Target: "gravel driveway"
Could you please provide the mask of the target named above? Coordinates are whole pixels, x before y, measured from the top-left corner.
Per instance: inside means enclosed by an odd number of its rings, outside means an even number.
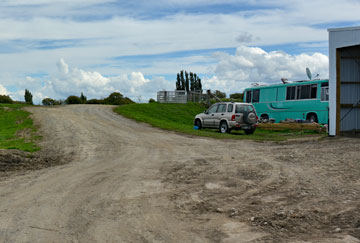
[[[91,105],[73,105],[53,108],[34,107],[30,109],[44,136],[41,146],[47,157],[62,158],[60,165],[12,174],[0,180],[0,242],[228,242],[359,242],[360,234],[360,140],[355,138],[329,138],[314,142],[262,143],[247,141],[237,141],[192,137],[153,128],[145,124],[133,122],[114,113],[111,106]]]

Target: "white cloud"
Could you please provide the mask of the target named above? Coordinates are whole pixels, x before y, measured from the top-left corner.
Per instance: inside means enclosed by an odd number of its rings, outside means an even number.
[[[231,55],[224,53],[217,53],[216,56],[218,63],[214,68],[212,77],[205,77],[203,81],[203,87],[211,89],[218,89],[228,94],[237,92],[241,92],[244,88],[248,87],[254,82],[267,84],[272,83],[279,83],[282,77],[288,78],[290,80],[302,80],[307,79],[305,71],[306,67],[309,67],[312,71],[314,75],[319,74],[321,78],[328,78],[328,57],[319,53],[315,53],[311,55],[306,54],[292,55],[282,52],[266,52],[260,48],[248,47],[244,46],[237,48],[235,55]]]
[[[3,86],[0,84],[0,95],[8,95],[7,89]]]
[[[279,83],[281,78],[285,77],[291,80],[298,80],[307,79],[305,72],[306,67],[310,68],[314,74],[319,73],[321,78],[327,78],[328,74],[328,57],[320,53],[292,55],[282,52],[267,52],[260,48],[242,46],[236,49],[236,53],[232,55],[222,52],[215,53],[214,57],[218,62],[213,67],[211,76],[202,77],[203,88],[214,90],[218,89],[229,94],[237,92],[242,92],[244,88],[249,87],[253,82],[264,83]],[[106,77],[100,73],[95,71],[88,71],[74,67],[69,66],[62,58],[57,63],[58,71],[52,75],[50,79],[42,86],[35,84],[40,81],[31,77],[26,77],[27,81],[32,83],[34,98],[35,103],[40,103],[42,98],[49,97],[60,99],[64,99],[70,95],[78,95],[82,92],[89,98],[103,98],[116,91],[136,101],[140,100],[145,102],[150,98],[156,98],[157,91],[164,90],[173,90],[175,87],[175,81],[169,81],[162,77],[145,78],[142,72],[131,72],[128,74]],[[12,94],[20,98],[23,94],[22,91],[17,94]]]
[[[263,0],[246,1],[242,0],[166,0],[152,1],[140,0],[134,3],[110,0],[33,0],[5,0],[0,2],[0,44],[6,44],[0,50],[0,78],[2,86],[12,90],[16,87],[22,93],[25,88],[56,98],[63,98],[71,94],[87,93],[87,97],[96,97],[107,96],[110,91],[117,90],[128,96],[135,97],[151,94],[153,98],[156,90],[173,89],[173,82],[157,77],[147,79],[148,75],[169,74],[175,75],[178,71],[183,69],[205,74],[209,77],[204,78],[210,88],[217,87],[222,90],[241,90],[252,82],[273,82],[285,76],[291,79],[303,79],[305,66],[309,66],[313,72],[327,77],[327,57],[320,54],[292,56],[281,52],[267,53],[260,49],[250,49],[239,48],[236,54],[217,53],[214,57],[188,55],[184,57],[165,57],[161,60],[151,60],[147,63],[123,63],[113,58],[119,56],[132,56],[204,49],[233,48],[242,43],[253,46],[260,46],[292,44],[305,48],[326,47],[328,35],[326,29],[329,23],[359,23],[360,19],[358,12],[360,5],[358,0],[331,1],[319,0],[308,1],[282,0],[267,1]],[[221,8],[225,4],[232,4],[239,7],[237,12]],[[57,72],[55,64],[61,57],[71,62],[59,61]],[[217,65],[208,71],[216,58]],[[17,98],[23,100],[23,94],[19,95],[15,94]],[[41,95],[36,94],[37,99],[41,99]],[[243,5],[250,8],[241,9]],[[54,45],[54,40],[59,41]]]
[[[175,84],[166,80],[161,77],[155,77],[147,80],[141,72],[134,72],[117,76],[105,77],[97,71],[88,71],[74,67],[69,66],[64,59],[60,59],[56,64],[58,69],[56,73],[53,74],[49,80],[44,81],[44,85],[39,85],[40,80],[36,78],[26,77],[26,81],[38,83],[37,85],[32,85],[30,89],[33,95],[34,104],[37,104],[41,102],[43,98],[48,97],[59,99],[65,99],[70,95],[75,95],[79,96],[82,91],[88,99],[97,98],[97,99],[106,97],[113,92],[119,92],[132,99],[138,101],[141,96],[141,101],[146,101],[150,98],[156,98],[156,92],[163,89],[172,90],[174,89]],[[12,94],[16,99],[21,100],[23,99],[23,91],[13,92]]]
[[[327,46],[327,36],[326,26],[322,28],[316,28],[311,25],[337,22],[360,21],[360,16],[357,11],[360,7],[359,1],[291,1],[250,1],[255,8],[258,4],[271,7],[270,9],[254,10],[247,10],[225,14],[211,12],[206,14],[190,13],[178,11],[170,11],[169,15],[157,17],[154,10],[154,18],[130,17],[125,14],[113,14],[114,5],[109,4],[106,9],[98,9],[103,5],[101,0],[82,1],[58,0],[60,1],[44,0],[31,1],[39,5],[29,11],[24,11],[30,14],[30,18],[4,17],[1,14],[17,8],[20,13],[29,1],[23,0],[12,0],[0,2],[0,41],[12,44],[17,52],[12,53],[4,52],[0,49],[0,77],[7,73],[11,78],[3,82],[12,82],[20,72],[25,77],[32,73],[53,73],[56,66],[52,64],[62,57],[74,63],[82,69],[88,69],[92,66],[106,64],[110,66],[117,62],[110,58],[117,56],[155,54],[186,50],[190,50],[235,47],[239,45],[239,41],[253,46],[274,45],[280,45],[286,43],[306,43],[321,42],[322,47]],[[96,69],[103,74],[110,75],[121,73],[141,72],[145,75],[174,73],[173,68],[177,71],[186,67],[177,61],[169,58],[162,66],[155,62],[145,67],[140,67],[135,64],[113,68],[101,67]],[[184,6],[206,6],[213,4],[230,3],[240,5],[248,1],[242,1],[230,0],[226,1],[216,0],[207,1],[203,0],[193,1],[187,0],[183,2],[160,0],[162,1],[140,1],[139,8],[145,8],[151,5],[171,7],[176,10]],[[51,48],[52,40],[69,40],[69,46],[57,49]],[[81,21],[77,21],[71,18],[75,10],[91,16]],[[105,18],[95,19],[91,18],[93,11]],[[203,64],[195,69],[203,71],[208,64]],[[99,4],[92,8],[93,4]],[[46,48],[50,42],[50,48]]]

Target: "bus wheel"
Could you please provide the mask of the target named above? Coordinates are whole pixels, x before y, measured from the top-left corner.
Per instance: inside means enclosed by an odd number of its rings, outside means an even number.
[[[315,123],[313,122],[317,123],[318,122],[317,117],[315,114],[310,114],[312,115],[309,115],[308,119],[311,123]]]
[[[268,123],[269,121],[269,116],[265,114],[263,114],[262,116],[261,114],[260,121],[262,123]]]

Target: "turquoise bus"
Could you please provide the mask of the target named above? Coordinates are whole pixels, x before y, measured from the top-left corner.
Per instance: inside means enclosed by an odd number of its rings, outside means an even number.
[[[244,90],[244,101],[253,104],[259,117],[259,120],[265,122],[274,119],[274,122],[277,123],[288,118],[293,119],[306,120],[323,124],[328,124],[328,101],[329,97],[328,92],[328,80],[311,80],[309,81],[305,81],[285,82],[281,84],[261,86],[259,85],[248,88]]]

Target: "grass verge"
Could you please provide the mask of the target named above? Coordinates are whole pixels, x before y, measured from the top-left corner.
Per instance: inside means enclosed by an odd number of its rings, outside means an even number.
[[[264,129],[257,129],[253,135],[245,135],[243,131],[233,131],[229,134],[222,134],[217,131],[219,130],[211,129],[194,130],[193,122],[195,115],[204,111],[206,107],[200,104],[195,103],[179,104],[172,104],[150,103],[148,104],[133,104],[120,106],[114,109],[114,111],[128,118],[134,119],[139,122],[144,122],[156,127],[158,127],[166,130],[170,130],[192,135],[217,138],[220,139],[247,139],[259,141],[283,141],[289,139],[309,137],[320,134],[313,131],[294,131],[290,130],[276,131],[272,131]]]
[[[30,113],[21,109],[26,105],[18,104],[0,104],[0,149],[18,149],[24,151],[30,152],[34,152],[40,150],[40,148],[34,142],[42,137],[36,135],[36,129],[33,124],[33,121],[30,117]]]

